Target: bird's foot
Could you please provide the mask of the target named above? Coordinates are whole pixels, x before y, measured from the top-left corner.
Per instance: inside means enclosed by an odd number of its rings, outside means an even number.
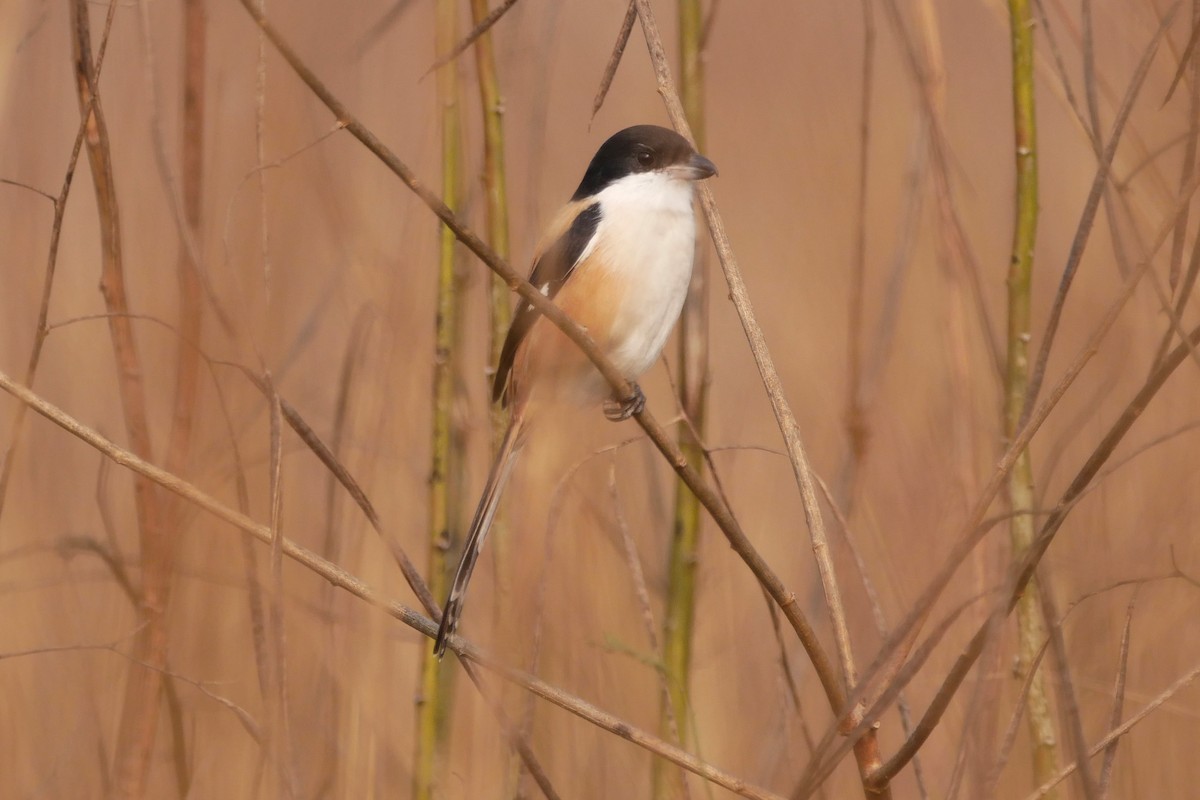
[[[623,421],[639,413],[645,408],[646,402],[645,396],[638,383],[632,383],[633,395],[629,400],[625,401],[614,399],[609,399],[604,402],[603,409],[606,419],[615,422]]]

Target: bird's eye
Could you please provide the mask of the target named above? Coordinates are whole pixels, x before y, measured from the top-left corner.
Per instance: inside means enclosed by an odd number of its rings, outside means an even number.
[[[636,157],[639,164],[644,167],[649,167],[653,165],[654,161],[654,154],[650,151],[642,151],[638,153]]]

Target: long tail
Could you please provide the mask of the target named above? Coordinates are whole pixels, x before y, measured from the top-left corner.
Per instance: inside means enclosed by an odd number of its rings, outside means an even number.
[[[490,471],[485,488],[474,515],[443,611],[434,649],[435,655],[440,659],[445,651],[448,637],[453,634],[460,619],[466,590],[486,537],[491,526],[502,494],[523,441],[524,415],[520,409],[514,409],[513,416]]]

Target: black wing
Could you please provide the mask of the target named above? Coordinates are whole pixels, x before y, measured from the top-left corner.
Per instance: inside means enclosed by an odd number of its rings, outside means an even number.
[[[544,251],[535,263],[530,279],[531,284],[552,300],[571,275],[583,252],[595,234],[601,216],[600,203],[593,203],[580,212],[566,231]],[[502,349],[493,386],[493,402],[502,401],[505,406],[509,404],[511,371],[518,347],[541,314],[530,303],[520,300]]]

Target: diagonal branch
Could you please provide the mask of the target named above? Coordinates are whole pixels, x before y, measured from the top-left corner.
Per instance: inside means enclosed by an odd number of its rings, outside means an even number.
[[[1021,419],[1022,425],[1026,422],[1039,394],[1065,302],[1088,241],[1118,145],[1126,123],[1156,54],[1158,46],[1178,6],[1177,2],[1165,16],[1144,52],[1124,97],[1103,152],[1076,231],[1045,328],[1035,364],[1031,373]],[[1187,197],[1186,188],[1181,186],[1181,197]]]
[[[634,25],[637,20],[636,0],[630,0],[616,41],[604,71],[596,94],[593,100],[592,115],[593,120],[603,105],[622,58]]]
[[[471,230],[388,148],[343,105],[302,61],[251,0],[241,0],[243,6],[290,66],[347,129],[409,187],[455,235],[460,241],[506,282],[511,289],[559,328],[583,351],[614,390],[614,398],[625,403],[633,399],[632,385],[600,350],[585,330],[517,273]],[[754,547],[727,506],[687,461],[670,435],[646,409],[636,419],[673,468],[705,506],[734,549],[781,608],[806,650],[833,706],[840,706],[843,693],[836,673],[793,592],[787,588]]]
[[[1093,757],[1127,734],[1136,725],[1142,721],[1168,700],[1200,676],[1200,665],[1197,665],[1157,696],[1136,714],[1120,725],[1112,729],[1088,751],[1087,756]],[[1051,780],[1041,786],[1027,797],[1026,800],[1040,800],[1055,786],[1064,780],[1080,767],[1078,760],[1064,768]]]
[[[1141,416],[1150,402],[1200,339],[1200,327],[1196,327],[1160,364],[1129,403],[1079,470],[1058,504],[1049,516],[1014,572],[1011,590],[993,614],[1007,614],[1030,581],[1039,563],[1072,508],[1136,420]],[[931,703],[916,732],[880,770],[878,781],[885,782],[895,775],[921,746],[945,711],[950,700],[981,653],[989,632],[991,613],[988,620],[983,624],[960,655]]]
[[[536,677],[506,665],[456,635],[450,639],[450,646],[461,658],[469,660],[573,714],[701,777],[751,800],[780,800],[779,796],[727,773],[599,708]],[[269,545],[274,540],[272,528],[224,505],[190,483],[120,447],[0,371],[0,388],[72,435],[82,440],[116,463],[207,511],[227,523]],[[437,623],[398,602],[385,599],[379,592],[344,569],[285,537],[278,537],[282,554],[327,580],[331,584],[378,608],[424,636],[432,639],[437,633]]]
[[[59,194],[53,198],[54,210],[46,265],[36,327],[23,382],[30,386],[34,385],[44,345],[49,332],[48,321],[49,307],[56,271],[58,253],[66,207],[78,162],[91,120],[90,109],[97,101],[94,94],[87,112],[82,114]],[[19,403],[13,413],[9,439],[0,471],[0,516],[2,516],[13,467],[21,439],[26,406]],[[92,77],[93,87],[98,84],[116,7],[116,0],[111,0],[97,52]]]
[[[425,73],[426,75],[453,61],[486,33],[516,4],[517,0],[504,0],[501,5],[487,14],[483,19],[478,21],[472,30],[446,53],[438,58]]]
[[[838,691],[821,677],[833,711],[842,711],[839,696],[858,683],[845,615],[812,474],[798,424],[784,395],[782,383],[757,319],[712,192],[705,184],[700,189],[700,200],[730,292],[785,442],[800,491],[813,549],[835,637],[841,672],[842,689]],[[655,73],[658,89],[674,127],[691,140],[691,130],[671,76],[670,68],[649,0],[636,0],[637,9]],[[862,740],[862,747],[856,749],[861,772],[866,777],[880,764],[876,736],[873,728]],[[861,708],[856,708],[847,721],[852,726],[861,721]]]

